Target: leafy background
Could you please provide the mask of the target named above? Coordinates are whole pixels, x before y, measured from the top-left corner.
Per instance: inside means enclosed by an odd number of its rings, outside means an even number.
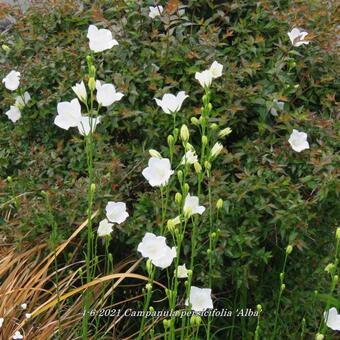
[[[286,244],[294,244],[294,250],[289,260],[282,306],[280,328],[281,338],[298,338],[302,317],[307,319],[307,334],[315,334],[323,307],[322,298],[313,291],[325,292],[329,281],[323,269],[332,259],[335,229],[339,219],[339,131],[337,96],[339,85],[337,79],[338,57],[336,5],[325,1],[205,1],[162,2],[168,12],[161,20],[148,18],[148,7],[153,1],[85,1],[80,5],[72,1],[37,2],[24,14],[3,5],[4,14],[11,14],[17,18],[16,25],[0,34],[0,42],[10,47],[9,53],[2,49],[0,57],[2,79],[12,68],[22,73],[21,86],[31,94],[32,100],[24,110],[22,119],[13,125],[3,113],[0,117],[0,162],[2,211],[0,232],[5,243],[18,246],[48,239],[51,229],[42,191],[49,191],[60,240],[66,239],[85,216],[87,182],[83,140],[74,132],[59,129],[53,124],[57,103],[74,98],[71,87],[86,74],[86,56],[89,52],[86,34],[88,25],[92,23],[111,30],[120,46],[95,57],[98,78],[114,84],[126,96],[112,109],[108,109],[102,124],[97,128],[95,157],[97,192],[96,208],[103,209],[108,199],[127,201],[130,218],[114,235],[111,250],[117,260],[132,255],[137,258],[136,247],[146,230],[156,231],[159,218],[158,193],[150,188],[140,173],[147,163],[148,149],[165,150],[167,136],[171,130],[172,121],[157,108],[154,99],[166,92],[186,91],[189,95],[180,114],[180,122],[188,123],[191,117],[199,114],[202,91],[194,77],[195,72],[203,70],[216,60],[224,65],[224,75],[213,84],[213,116],[210,121],[222,127],[230,126],[234,132],[224,140],[226,150],[213,171],[213,198],[223,198],[224,206],[218,223],[221,233],[215,258],[213,288],[216,307],[232,309],[262,305],[264,312],[263,333],[269,335],[273,326],[274,307]],[[232,332],[229,327],[233,320],[216,319],[214,327],[222,329],[215,337],[251,338],[255,328],[256,318],[241,318],[234,321]],[[287,141],[293,128],[307,132],[311,149],[300,153],[293,152]],[[310,45],[293,48],[286,32],[297,26],[309,31]],[[206,264],[206,254],[203,246],[198,261],[197,282],[203,284],[208,281],[203,269]],[[13,95],[2,86],[0,92],[0,110],[4,113],[13,102]],[[284,111],[275,118],[269,111],[275,98],[285,102]],[[203,222],[200,236],[203,245],[207,241],[208,231]],[[193,142],[199,137],[191,126]],[[7,176],[14,178],[12,185],[6,180]]]

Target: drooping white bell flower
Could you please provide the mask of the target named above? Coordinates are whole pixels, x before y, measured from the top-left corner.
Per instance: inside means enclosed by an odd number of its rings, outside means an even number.
[[[164,9],[163,10],[163,6],[159,5],[157,6],[153,6],[155,7],[151,6],[149,8],[149,17],[153,19],[158,16],[162,16],[161,15]]]
[[[195,75],[195,79],[199,81],[200,85],[204,88],[206,87],[210,87],[213,77],[213,75],[211,71],[210,70],[206,70],[202,72],[196,72]]]
[[[326,325],[333,330],[340,331],[340,314],[337,313],[337,309],[333,307],[334,308],[329,309],[328,312],[324,312],[324,318],[326,322]]]
[[[163,256],[160,256],[162,257],[152,259],[151,262],[157,267],[164,269],[168,267],[172,264],[174,258],[177,256],[176,251],[176,247],[169,248],[171,247],[167,246],[166,245],[166,250]]]
[[[81,83],[76,83],[76,85],[72,87],[72,89],[77,96],[81,101],[85,103],[87,100],[87,93],[85,85],[83,81],[79,82]]]
[[[127,218],[129,215],[127,211],[126,210],[126,204],[123,202],[115,202],[112,201],[108,202],[105,209],[106,211],[106,216],[109,221],[115,223],[120,224],[124,222]]]
[[[31,98],[30,94],[26,91],[21,97],[21,95],[16,97],[15,106],[19,108],[20,109],[22,108],[29,102]]]
[[[0,320],[0,329],[2,327],[4,320],[5,319],[1,317]]]
[[[104,220],[100,221],[97,232],[99,237],[102,237],[109,236],[113,230],[113,223],[111,223],[106,219],[102,219]]]
[[[94,25],[90,25],[88,29],[87,37],[89,40],[89,46],[92,51],[97,52],[101,52],[112,48],[113,46],[118,45],[118,42],[114,39],[113,39],[111,31],[106,29],[99,29]]]
[[[105,107],[107,107],[120,100],[124,95],[123,93],[117,92],[113,84],[103,84],[99,81],[96,81],[96,85],[97,93],[96,97],[99,104]]]
[[[14,335],[12,337],[13,340],[18,340],[23,339],[23,337],[21,333],[19,332],[21,331],[16,331]]]
[[[100,116],[90,118],[90,117],[86,115],[82,115],[80,122],[78,124],[78,129],[80,134],[83,135],[87,135],[90,133],[91,129],[91,124],[92,126],[92,134],[95,130],[98,123],[99,124],[101,120],[102,117]]]
[[[15,91],[19,86],[20,82],[20,76],[21,76],[20,72],[18,72],[14,70],[12,70],[2,81],[7,89],[11,91]]]
[[[191,286],[189,298],[192,310],[198,312],[202,312],[208,309],[213,309],[213,304],[211,296],[211,289],[209,288],[199,288],[195,286]],[[189,304],[188,298],[185,302],[185,305],[188,306]]]
[[[214,61],[210,67],[209,69],[212,75],[212,78],[215,79],[222,76],[223,67],[224,66],[216,61]]]
[[[18,107],[11,105],[9,110],[4,114],[14,123],[20,119],[21,117],[21,112]]]
[[[174,257],[176,257],[176,247],[170,248],[166,243],[166,238],[162,236],[156,236],[155,234],[147,232],[138,246],[137,251],[141,253],[143,257],[151,260],[154,265],[163,269],[171,265]]]
[[[289,143],[294,151],[299,152],[304,151],[302,150],[308,149],[310,148],[309,144],[307,140],[307,134],[304,132],[300,132],[297,130],[293,129],[293,131],[288,140]]]
[[[81,113],[81,107],[77,97],[70,102],[62,102],[58,103],[57,108],[58,115],[55,117],[54,124],[55,124],[61,128],[67,130],[71,127],[78,127],[78,125],[81,121],[82,116]]]
[[[200,214],[200,215],[205,211],[205,207],[199,205],[199,198],[196,196],[191,196],[189,192],[187,196],[186,196],[183,208],[184,214],[188,216],[191,216],[195,214]]]
[[[159,158],[152,157],[149,159],[148,166],[143,170],[142,174],[148,181],[151,186],[153,187],[157,187],[166,185],[168,182],[170,177],[174,172],[171,168],[170,160],[167,158],[163,158],[159,159]]]
[[[278,116],[278,111],[281,112],[284,110],[284,102],[280,101],[279,101],[275,99],[273,102],[272,106],[270,110],[270,113],[274,116]]]
[[[193,164],[197,162],[198,162],[198,158],[194,150],[188,150],[182,158],[180,165],[189,164]]]
[[[293,46],[298,47],[304,44],[308,45],[310,41],[306,40],[305,41],[305,37],[309,34],[307,33],[309,32],[303,31],[297,28],[293,28],[290,32],[287,33]]]
[[[161,107],[163,111],[167,114],[172,114],[170,113],[178,112],[181,108],[182,105],[184,101],[184,100],[189,96],[185,94],[185,91],[179,91],[176,96],[168,93],[164,94],[161,100],[156,98],[155,99],[157,105]]]
[[[179,265],[177,269],[177,278],[187,278],[188,276],[188,269],[187,269],[185,264],[181,265]],[[175,270],[175,275],[176,273],[176,268]]]

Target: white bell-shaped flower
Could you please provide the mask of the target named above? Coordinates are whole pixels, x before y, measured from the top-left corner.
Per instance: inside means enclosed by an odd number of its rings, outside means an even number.
[[[14,91],[19,87],[20,83],[20,76],[21,76],[20,72],[18,72],[14,70],[12,70],[2,81],[7,89],[11,91]]]
[[[156,98],[155,99],[157,105],[161,107],[163,111],[167,114],[172,114],[170,113],[178,112],[181,108],[182,105],[184,101],[184,100],[189,96],[185,94],[185,91],[180,91],[176,96],[168,93],[164,94],[161,100]]]
[[[207,288],[199,288],[195,286],[191,286],[189,298],[192,310],[198,312],[202,312],[208,309],[213,309],[213,304],[211,296],[211,289]],[[188,298],[185,303],[186,306],[190,305],[189,304]]]
[[[304,151],[302,150],[308,149],[310,148],[309,144],[307,140],[307,134],[304,132],[300,132],[297,130],[293,129],[293,131],[288,141],[294,151],[299,152]]]
[[[129,215],[127,211],[126,210],[126,204],[123,202],[114,202],[112,201],[107,203],[106,208],[106,216],[109,221],[115,223],[120,224],[124,222],[127,218]]]
[[[161,159],[154,157],[149,158],[148,166],[143,170],[142,174],[148,181],[151,186],[153,187],[157,187],[166,185],[168,182],[170,177],[174,172],[171,168],[170,160],[167,158],[161,158]]]
[[[88,32],[87,37],[89,40],[89,46],[92,51],[97,52],[101,52],[112,48],[113,46],[118,45],[118,42],[114,39],[113,39],[111,31],[106,29],[99,29],[94,25],[90,25],[88,29]]]

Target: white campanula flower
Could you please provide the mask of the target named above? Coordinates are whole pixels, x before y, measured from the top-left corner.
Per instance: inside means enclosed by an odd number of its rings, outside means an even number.
[[[106,219],[102,219],[104,220],[100,221],[97,232],[99,237],[102,237],[109,236],[113,230],[113,223],[111,223]]]
[[[212,78],[215,79],[222,76],[223,67],[224,66],[216,61],[214,61],[210,67],[209,70],[211,73],[212,74]]]
[[[172,114],[170,113],[178,112],[181,108],[182,105],[184,101],[184,100],[189,96],[185,94],[185,91],[179,91],[176,96],[168,93],[164,94],[161,100],[156,98],[155,99],[157,105],[161,107],[163,111],[167,114]]]
[[[31,98],[30,94],[26,91],[21,97],[21,95],[16,97],[15,106],[19,108],[20,109],[24,107],[31,99]]]
[[[7,89],[11,91],[15,91],[19,86],[20,82],[20,76],[21,76],[20,72],[18,72],[14,70],[12,70],[2,81]]]
[[[129,215],[127,211],[126,210],[126,204],[123,202],[115,202],[112,201],[108,202],[105,209],[106,211],[106,216],[109,221],[115,223],[120,224],[124,222],[127,218]]]
[[[139,244],[137,250],[141,253],[143,257],[151,260],[154,265],[163,269],[169,267],[176,256],[176,248],[174,247],[170,248],[166,243],[166,238],[162,236],[157,236],[152,233],[146,233],[142,240]]]
[[[99,104],[105,107],[107,107],[120,100],[124,95],[123,93],[117,92],[113,84],[103,84],[99,81],[96,81],[96,87],[97,93],[96,97]]]
[[[76,83],[76,85],[72,87],[72,89],[77,96],[81,101],[85,103],[87,100],[87,93],[85,85],[83,81],[79,82],[81,83]]]
[[[28,304],[24,303],[22,305],[21,303],[21,307],[23,310],[27,309],[27,305]]]
[[[211,71],[210,70],[206,70],[202,72],[196,72],[195,75],[195,79],[199,81],[200,85],[204,88],[206,87],[210,87],[213,77],[213,75]]]
[[[294,151],[299,152],[304,151],[302,150],[308,149],[310,148],[307,139],[307,134],[304,132],[300,132],[297,130],[293,129],[293,131],[288,141]]]
[[[98,123],[100,123],[101,119],[101,116],[94,117],[90,118],[90,117],[86,115],[82,115],[80,121],[77,126],[80,134],[83,135],[88,135],[90,132],[92,129],[92,134],[94,132]]]
[[[4,320],[5,319],[1,317],[0,320],[0,329],[2,327]]]
[[[164,158],[158,159],[160,158],[151,157],[148,163],[148,167],[143,170],[142,175],[148,180],[149,184],[153,187],[157,187],[166,185],[168,182],[170,177],[174,172],[171,168],[170,160],[168,158]]]
[[[188,269],[187,269],[185,264],[181,265],[179,265],[177,269],[177,278],[187,278],[188,276]],[[176,274],[176,269],[175,272]]]
[[[186,196],[183,208],[184,214],[188,216],[191,216],[195,214],[200,214],[200,215],[205,211],[205,207],[199,205],[199,198],[196,196],[191,196],[189,192],[187,196]]]
[[[291,42],[294,45],[292,46],[298,47],[304,44],[308,45],[310,41],[306,40],[305,41],[305,37],[309,34],[307,33],[309,32],[303,31],[297,28],[293,28],[290,32],[287,33]]]
[[[340,314],[337,313],[337,309],[333,307],[334,308],[329,309],[328,312],[324,312],[324,318],[326,322],[326,325],[333,330],[340,331]]]
[[[191,286],[189,298],[192,310],[198,312],[202,312],[208,309],[212,309],[213,308],[213,304],[211,296],[211,289],[207,288],[200,288],[193,286]],[[188,306],[189,305],[189,301],[187,299],[184,305]]]
[[[11,105],[9,110],[4,114],[14,123],[20,119],[21,117],[21,112],[17,106],[15,106]]]
[[[153,19],[158,16],[162,16],[161,15],[164,9],[163,10],[163,6],[159,5],[157,6],[153,6],[155,7],[151,6],[149,8],[149,17]]]
[[[76,98],[69,102],[62,102],[58,103],[57,108],[58,115],[55,117],[54,124],[63,129],[67,130],[71,127],[78,127],[78,126],[81,121],[82,116],[81,113],[81,107],[79,102]]]
[[[275,99],[273,102],[272,106],[270,110],[270,113],[274,116],[278,116],[278,111],[281,112],[284,110],[284,102],[280,101],[279,101]]]
[[[193,164],[197,162],[198,162],[198,158],[194,150],[188,150],[183,157],[180,164],[182,165],[187,164]]]
[[[28,319],[30,319],[32,315],[31,313],[25,313],[25,317]]]
[[[16,331],[14,335],[13,334],[12,339],[16,340],[23,339],[23,337],[21,333],[19,332],[21,331]]]
[[[216,142],[212,148],[211,151],[211,156],[214,158],[218,156],[221,152],[223,149],[223,145],[221,143],[217,142]]]
[[[106,29],[99,29],[94,25],[90,25],[88,29],[87,37],[89,40],[89,46],[92,51],[97,52],[101,52],[112,48],[113,46],[118,45],[118,42],[114,39],[113,39],[111,31]]]

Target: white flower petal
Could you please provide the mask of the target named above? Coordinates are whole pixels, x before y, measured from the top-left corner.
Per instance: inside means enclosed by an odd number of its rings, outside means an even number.
[[[107,219],[111,222],[120,224],[124,222],[127,218],[129,215],[127,211],[126,210],[126,204],[123,202],[108,202],[106,206],[106,215]]]

